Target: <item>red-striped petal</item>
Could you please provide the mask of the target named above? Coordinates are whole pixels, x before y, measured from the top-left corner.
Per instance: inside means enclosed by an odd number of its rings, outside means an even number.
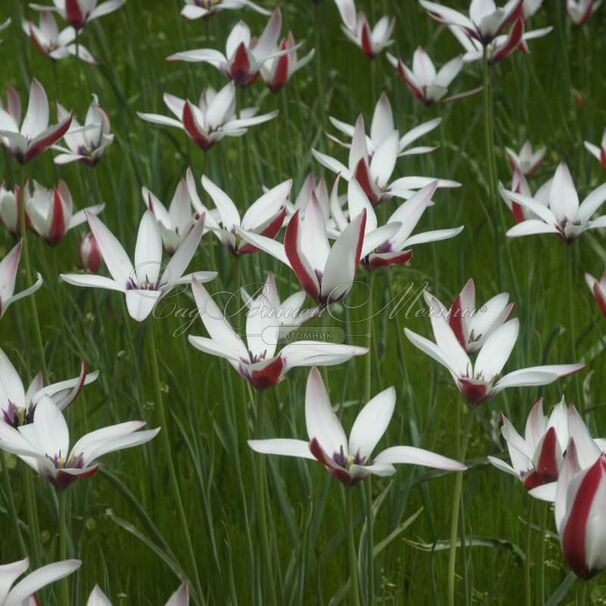
[[[286,255],[302,287],[314,300],[318,301],[320,296],[319,284],[317,278],[309,274],[305,265],[301,259],[298,244],[300,216],[300,212],[298,209],[291,219],[286,230],[284,242],[285,250]]]

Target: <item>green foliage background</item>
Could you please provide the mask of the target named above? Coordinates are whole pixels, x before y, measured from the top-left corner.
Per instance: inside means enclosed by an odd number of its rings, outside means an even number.
[[[265,91],[260,83],[238,94],[239,106],[258,104],[263,112],[279,108],[279,119],[253,129],[242,139],[226,139],[205,155],[181,133],[142,122],[135,111],[164,113],[163,91],[196,99],[203,87],[222,85],[223,79],[209,66],[165,62],[168,53],[199,47],[223,48],[227,33],[240,17],[260,33],[265,19],[250,11],[225,11],[207,21],[187,22],[180,17],[180,0],[129,0],[123,9],[88,26],[80,39],[101,62],[95,67],[69,59],[55,65],[40,55],[20,29],[20,18],[36,16],[21,0],[4,0],[0,17],[14,17],[0,50],[0,85],[12,83],[24,94],[35,75],[50,94],[82,119],[94,92],[109,113],[117,140],[95,171],[79,165],[54,166],[49,152],[21,170],[4,156],[0,165],[6,182],[32,177],[49,186],[64,177],[79,208],[104,200],[103,219],[131,251],[143,206],[139,188],[144,184],[167,203],[186,167],[207,174],[245,209],[267,187],[292,176],[297,192],[307,172],[323,173],[309,152],[312,146],[344,159],[345,153],[324,138],[328,114],[350,123],[362,112],[368,123],[381,90],[388,92],[401,131],[438,115],[443,125],[423,140],[442,145],[434,155],[399,160],[394,176],[423,175],[457,179],[464,187],[440,192],[424,220],[424,227],[466,226],[462,234],[451,241],[416,247],[412,265],[377,274],[374,284],[373,363],[373,394],[393,383],[398,395],[395,417],[383,444],[416,444],[454,457],[462,402],[447,373],[402,339],[404,326],[428,336],[429,320],[414,313],[423,306],[418,301],[403,305],[393,318],[393,297],[425,282],[442,301],[451,301],[470,275],[475,278],[480,302],[504,290],[511,292],[522,329],[508,368],[585,360],[586,371],[543,390],[512,390],[483,405],[474,428],[464,486],[465,534],[478,540],[459,557],[457,589],[460,603],[512,605],[523,598],[523,560],[530,535],[533,582],[539,565],[545,563],[547,596],[566,578],[555,535],[548,535],[544,562],[539,561],[540,506],[535,504],[529,536],[529,499],[520,483],[487,465],[485,455],[502,453],[497,414],[504,410],[520,430],[535,397],[545,394],[547,409],[564,395],[582,409],[594,435],[605,435],[603,320],[583,280],[583,271],[600,274],[606,262],[603,233],[591,232],[569,247],[555,238],[539,236],[510,241],[502,231],[513,222],[501,200],[489,198],[481,97],[425,110],[404,88],[383,54],[372,63],[344,38],[333,2],[281,2],[285,25],[317,55],[277,96]],[[251,456],[245,444],[248,393],[228,364],[192,349],[184,335],[173,335],[185,321],[175,315],[156,321],[164,396],[170,414],[169,431],[206,600],[210,604],[265,603],[255,592],[264,574],[255,537]],[[567,161],[582,197],[605,179],[603,169],[583,148],[583,140],[598,142],[606,122],[606,12],[601,8],[587,26],[578,29],[565,22],[561,1],[548,0],[531,25],[554,25],[554,32],[493,69],[498,177],[508,185],[510,174],[503,147],[518,149],[526,138],[550,151],[531,188],[549,178],[560,160]],[[116,604],[160,604],[177,587],[179,573],[192,575],[159,439],[143,448],[106,457],[101,475],[71,488],[70,522],[73,551],[84,563],[72,580],[75,604],[82,604],[93,585],[98,582]],[[33,265],[46,279],[36,296],[52,380],[76,375],[80,357],[101,373],[98,381],[84,391],[67,413],[74,437],[103,425],[137,417],[158,424],[145,323],[137,326],[127,315],[117,293],[77,289],[59,282],[58,273],[76,269],[78,233],[72,233],[53,250],[31,237]],[[343,589],[348,579],[343,509],[337,484],[318,464],[267,458],[272,549],[280,604],[347,604]],[[402,466],[393,478],[372,481],[379,504],[375,532],[381,604],[439,604],[445,601],[448,529],[454,476]],[[449,32],[431,22],[416,1],[359,1],[374,22],[382,13],[396,16],[394,52],[409,63],[415,48],[421,44],[440,65],[460,51]],[[270,420],[263,437],[304,436],[303,400],[306,371],[298,368],[261,400]],[[0,344],[28,381],[40,366],[27,301],[14,305],[0,323]],[[342,402],[346,428],[355,415],[363,393],[364,359],[324,371],[333,402]],[[208,290],[235,290],[235,260],[208,234],[190,268],[219,270],[220,278]],[[44,481],[35,479],[46,561],[58,559],[55,497]],[[292,275],[263,255],[242,259],[242,280],[259,282],[273,268],[283,297],[298,288]],[[0,493],[0,562],[22,557]],[[335,324],[363,319],[366,290],[361,283],[352,293],[349,312],[337,307]],[[19,511],[25,517],[21,486],[26,467],[12,458],[11,478]],[[479,65],[469,65],[456,82],[456,91],[481,85]],[[351,324],[350,341],[364,345],[365,324]],[[363,527],[363,500],[356,490],[357,532]],[[195,309],[186,292],[172,302],[179,309]],[[383,219],[395,209],[395,199],[378,210]],[[424,511],[401,532],[395,532],[419,508]],[[13,243],[5,232],[0,237],[2,255]],[[195,319],[188,333],[205,334],[201,323]],[[584,97],[580,105],[573,99],[572,88]],[[592,587],[596,597],[601,593],[599,578]],[[52,590],[42,595],[54,604]]]

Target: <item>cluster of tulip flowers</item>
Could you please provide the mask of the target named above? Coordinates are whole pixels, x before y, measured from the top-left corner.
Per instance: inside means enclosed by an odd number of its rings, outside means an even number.
[[[371,538],[373,521],[371,476],[393,476],[398,464],[418,465],[457,473],[452,502],[447,590],[449,604],[455,604],[460,507],[466,451],[477,407],[506,389],[544,386],[584,369],[581,363],[538,365],[503,373],[521,330],[508,292],[499,294],[478,306],[472,278],[448,306],[427,290],[423,294],[431,324],[433,341],[406,328],[403,335],[419,350],[447,369],[469,408],[457,460],[417,447],[395,444],[375,453],[397,407],[394,386],[372,393],[370,342],[365,346],[290,338],[304,322],[324,315],[350,295],[360,271],[366,270],[371,287],[385,268],[408,264],[416,245],[455,238],[464,226],[412,233],[441,190],[461,187],[459,182],[434,176],[393,177],[400,157],[434,152],[435,147],[415,143],[439,126],[441,118],[425,121],[403,134],[397,130],[389,97],[379,96],[368,131],[362,114],[351,124],[331,116],[331,140],[348,152],[346,162],[314,149],[311,156],[335,176],[330,186],[310,174],[295,197],[290,179],[265,189],[244,213],[221,187],[202,174],[199,184],[210,202],[204,202],[192,169],[187,169],[168,205],[147,188],[142,187],[142,211],[133,258],[99,217],[106,209],[102,202],[77,212],[65,180],[50,189],[33,180],[0,185],[0,221],[17,242],[0,263],[0,319],[11,305],[26,296],[43,368],[26,387],[8,356],[0,348],[0,448],[8,455],[16,455],[57,492],[61,560],[41,567],[13,586],[29,565],[28,558],[0,566],[0,605],[31,603],[39,589],[76,571],[81,561],[68,558],[65,533],[66,491],[74,482],[96,475],[102,455],[147,443],[160,434],[189,556],[194,554],[172,456],[160,380],[154,321],[158,303],[178,289],[190,289],[207,336],[188,336],[192,347],[227,361],[247,385],[259,435],[265,431],[260,393],[277,385],[293,367],[309,367],[305,396],[306,439],[254,437],[247,442],[254,453],[305,458],[319,463],[342,485],[346,504],[351,604],[362,603],[353,515],[355,487],[362,483],[368,503],[366,527]],[[86,224],[90,231],[80,237],[79,256],[83,272],[60,274],[65,284],[122,292],[130,318],[148,324],[162,428],[144,429],[144,421],[128,421],[87,433],[72,445],[64,411],[98,375],[83,362],[78,377],[48,384],[44,342],[34,295],[43,285],[42,275],[33,275],[28,249],[29,235],[36,235],[52,247],[60,245],[69,230]],[[553,234],[570,243],[587,230],[606,227],[606,216],[594,217],[606,198],[606,183],[580,201],[568,167],[561,162],[550,180],[532,193],[528,180],[547,155],[526,142],[520,151],[505,150],[514,172],[510,189],[498,183],[492,129],[490,68],[552,29],[528,30],[527,25],[542,4],[541,0],[509,0],[500,8],[491,0],[471,0],[468,15],[428,0],[418,0],[431,19],[448,27],[464,51],[438,70],[423,48],[416,49],[410,69],[400,57],[386,57],[410,93],[426,106],[484,94],[488,173],[494,204],[499,194],[510,210],[515,224],[505,235]],[[606,567],[606,548],[601,511],[606,505],[606,441],[592,437],[578,410],[562,398],[548,417],[539,398],[530,410],[523,437],[503,414],[501,430],[511,461],[489,456],[493,466],[517,477],[532,497],[555,504],[555,521],[565,562],[580,579],[588,579]],[[281,39],[282,13],[278,7],[271,12],[248,0],[186,0],[181,14],[188,19],[208,18],[224,10],[250,9],[268,17],[264,31],[256,38],[242,20],[231,30],[223,51],[207,48],[175,52],[167,60],[209,64],[228,80],[221,90],[205,88],[196,102],[166,93],[162,99],[172,116],[139,112],[141,120],[181,130],[205,153],[226,137],[244,137],[249,128],[277,119],[277,111],[259,115],[257,107],[236,110],[238,90],[261,80],[273,94],[284,88],[297,71],[314,59],[313,48],[301,59],[293,32]],[[47,92],[34,77],[23,117],[20,92],[9,86],[0,113],[0,141],[16,168],[52,150],[57,166],[75,162],[93,170],[115,141],[108,115],[95,95],[82,123],[57,102],[57,121],[51,124]],[[185,273],[206,238],[215,237],[237,264],[241,255],[268,255],[290,268],[301,289],[281,300],[274,275],[268,271],[258,292],[240,292],[248,315],[243,330],[233,326],[205,285],[222,279],[210,269]],[[28,20],[21,25],[38,50],[55,62],[73,56],[93,65],[97,61],[79,39],[88,22],[121,8],[127,0],[54,0],[54,6],[30,5],[40,13],[38,25]],[[347,435],[333,406],[320,368],[344,363],[364,355],[366,366],[364,403]],[[372,60],[392,44],[396,21],[384,15],[373,28],[351,0],[335,0],[345,36]],[[267,579],[267,602],[277,604],[265,518],[267,490],[263,459],[254,454],[258,533]],[[185,579],[166,605],[177,606],[204,600],[204,590],[192,556],[191,581]],[[452,95],[447,92],[467,62],[484,64],[484,86]],[[566,0],[567,15],[576,26],[587,24],[601,3],[590,0]],[[606,271],[599,281],[588,273],[585,280],[602,313],[606,316]],[[375,603],[373,546],[370,539],[365,603]],[[606,133],[599,146],[585,141],[586,149],[606,168]],[[97,585],[87,598],[89,606],[111,603]],[[383,225],[376,208],[386,203],[396,207]],[[27,286],[15,294],[22,254]],[[28,522],[35,533],[35,503],[28,502]],[[62,581],[62,600],[69,605],[68,586]],[[59,32],[54,13],[67,23]],[[31,499],[31,477],[27,475],[27,495]],[[15,518],[14,502],[6,508]],[[303,308],[308,297],[314,307]]]

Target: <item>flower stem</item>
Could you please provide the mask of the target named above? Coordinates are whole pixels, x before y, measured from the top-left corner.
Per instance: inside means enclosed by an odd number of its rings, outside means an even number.
[[[39,567],[42,561],[41,556],[40,529],[34,491],[33,476],[29,468],[24,470],[24,487],[30,544],[30,548],[32,553],[32,563],[35,568]]]
[[[266,515],[267,511],[266,498],[266,492],[265,462],[263,457],[255,456],[254,461],[256,496],[257,518],[259,537],[261,545],[262,556],[264,561],[266,585],[269,596],[269,604],[275,606],[278,604],[276,596],[276,592],[273,573],[275,564],[271,556],[267,520]],[[247,383],[248,388],[251,401],[255,406],[254,416],[255,420],[255,436],[261,435],[262,431],[264,410],[262,402],[261,391],[255,394],[251,385]]]
[[[451,514],[450,537],[448,571],[448,606],[454,606],[455,602],[455,580],[457,539],[459,516],[462,494],[463,476],[463,472],[458,472],[456,476],[455,485],[452,499]],[[474,418],[474,412],[470,410],[467,414],[463,431],[462,439],[458,449],[457,456],[459,460],[464,461]]]
[[[62,561],[68,559],[68,551],[67,547],[68,541],[67,506],[68,494],[65,490],[61,490],[57,493],[59,509],[59,559]],[[65,606],[70,606],[70,600],[69,581],[67,577],[64,577],[60,582],[61,603]]]
[[[490,83],[490,76],[488,56],[488,49],[484,45],[483,58],[483,81],[484,129],[486,152],[486,158],[488,162],[489,176],[489,186],[491,202],[496,202],[496,163],[494,149],[493,120],[493,114],[492,93]]]
[[[344,497],[346,501],[347,515],[347,531],[348,551],[350,571],[350,576],[351,604],[354,606],[360,606],[359,586],[358,577],[358,566],[357,555],[354,532],[353,507],[353,491],[351,487],[343,487]]]
[[[580,580],[577,586],[576,597],[576,606],[585,606],[587,602],[588,586],[588,581]]]
[[[545,555],[546,533],[547,518],[549,505],[545,502],[541,503],[539,542],[539,553],[538,562],[539,566],[538,573],[538,604],[544,604],[545,586]]]
[[[372,489],[372,477],[370,474],[365,483],[365,498],[367,533],[367,582],[369,599],[368,604],[374,604],[375,588],[374,549],[374,523]],[[365,397],[364,404],[370,401],[372,392],[372,365],[373,297],[374,271],[370,271],[369,275],[368,290],[368,297],[366,309],[366,319],[367,323],[366,334],[368,352],[365,359]]]
[[[530,498],[528,500],[527,517],[527,527],[526,536],[525,557],[524,576],[525,584],[525,606],[531,606],[532,602],[531,575],[531,565],[532,543],[532,523],[534,499]]]
[[[4,488],[6,494],[7,506],[11,521],[11,523],[14,527],[17,536],[20,552],[24,558],[27,554],[27,550],[21,530],[15,504],[9,468],[9,457],[7,453],[3,452],[2,455],[2,464]]]
[[[181,523],[186,545],[192,568],[194,586],[199,600],[204,601],[195,553],[190,532],[190,528],[185,511],[173,459],[167,420],[160,379],[154,321],[149,324],[152,369],[154,380],[154,389],[159,413],[161,429],[160,434],[170,478],[172,489]]]

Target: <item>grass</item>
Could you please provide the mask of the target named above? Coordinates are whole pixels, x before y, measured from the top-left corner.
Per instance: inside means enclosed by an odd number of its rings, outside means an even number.
[[[222,78],[209,66],[164,62],[168,53],[198,47],[223,48],[227,33],[241,16],[259,33],[265,20],[257,14],[226,11],[206,22],[181,20],[179,1],[129,0],[125,8],[88,26],[81,40],[101,62],[96,68],[69,59],[52,66],[20,32],[19,18],[34,15],[20,0],[6,0],[1,17],[13,16],[13,26],[3,33],[1,84],[14,84],[24,95],[32,76],[81,119],[94,92],[109,113],[117,139],[95,171],[79,165],[55,167],[48,152],[21,170],[4,156],[1,173],[7,181],[32,177],[49,186],[64,177],[79,208],[104,200],[103,219],[130,251],[144,206],[139,191],[143,184],[167,202],[188,165],[198,178],[204,171],[245,209],[267,187],[292,176],[297,192],[307,172],[323,173],[309,152],[312,146],[343,158],[343,152],[324,138],[327,114],[352,123],[360,112],[369,120],[381,90],[388,92],[400,130],[440,115],[443,125],[424,139],[442,144],[434,155],[399,160],[394,176],[421,174],[459,180],[463,188],[440,192],[425,220],[425,227],[466,226],[462,234],[451,241],[418,247],[411,265],[375,275],[372,297],[376,315],[372,335],[372,393],[394,384],[398,395],[396,413],[384,444],[415,444],[455,457],[462,404],[446,373],[402,338],[403,326],[429,335],[428,319],[414,316],[422,303],[410,299],[393,314],[398,294],[427,282],[441,301],[451,300],[471,275],[475,278],[480,302],[503,290],[511,292],[523,330],[508,367],[584,360],[588,369],[543,390],[513,390],[480,407],[470,440],[461,511],[468,543],[457,558],[457,604],[510,604],[525,600],[523,577],[526,541],[531,545],[530,579],[536,604],[539,569],[544,563],[546,597],[568,579],[549,513],[544,561],[540,561],[539,507],[529,520],[528,498],[520,484],[489,466],[484,457],[504,450],[498,431],[498,413],[505,411],[519,429],[538,394],[554,405],[563,394],[582,410],[595,436],[605,434],[603,321],[583,280],[583,271],[600,274],[606,261],[603,234],[595,231],[569,247],[549,236],[506,240],[500,219],[502,200],[490,197],[480,95],[451,105],[425,109],[408,94],[383,54],[371,64],[341,33],[334,3],[283,2],[284,24],[316,51],[316,59],[275,96],[258,85],[239,93],[239,105],[258,104],[263,112],[280,109],[278,120],[252,129],[242,140],[226,139],[205,155],[181,133],[147,124],[136,117],[136,111],[163,113],[162,92],[195,98],[204,86],[222,84]],[[255,461],[244,442],[253,425],[246,413],[250,397],[238,376],[223,362],[192,349],[180,328],[194,304],[189,294],[181,294],[154,324],[159,351],[159,374],[173,459],[205,604],[269,604],[268,572],[256,534],[257,507],[253,484]],[[162,604],[183,578],[195,579],[160,438],[143,448],[106,457],[101,474],[70,488],[68,552],[84,561],[81,570],[69,580],[74,604],[82,604],[96,582],[116,604]],[[517,54],[492,69],[497,177],[508,185],[510,177],[503,146],[519,148],[525,139],[548,146],[548,157],[531,185],[534,189],[551,175],[559,160],[567,160],[582,196],[605,180],[599,164],[583,149],[583,140],[598,142],[606,122],[606,75],[601,67],[606,49],[606,21],[600,12],[583,28],[571,28],[553,2],[545,4],[532,26],[555,25],[551,35],[531,43],[531,55]],[[84,391],[66,414],[74,436],[111,423],[139,417],[155,427],[161,419],[149,346],[150,325],[131,322],[118,293],[80,290],[58,282],[58,274],[76,268],[78,234],[72,233],[53,250],[30,236],[32,267],[44,275],[44,288],[35,295],[51,380],[75,376],[81,357],[101,373],[98,381]],[[266,507],[273,586],[279,604],[349,604],[346,515],[337,484],[320,466],[309,462],[266,458]],[[373,480],[377,602],[384,604],[445,604],[451,498],[456,477],[402,466],[393,478]],[[460,51],[448,32],[430,21],[416,2],[359,2],[376,18],[383,13],[396,16],[395,52],[408,63],[416,46],[423,45],[440,65]],[[255,437],[303,436],[305,369],[296,369],[262,399],[266,419]],[[27,301],[19,302],[0,321],[1,345],[27,382],[41,366]],[[324,372],[333,402],[345,402],[342,413],[347,428],[365,394],[365,360],[359,359]],[[53,490],[37,477],[34,481],[44,563],[59,558],[58,518]],[[234,290],[236,270],[233,258],[207,235],[191,267],[217,270],[220,277],[208,290]],[[297,289],[293,276],[263,255],[241,259],[241,282],[260,281],[273,268],[283,297]],[[0,562],[10,562],[22,556],[16,531],[9,523],[7,493],[0,489]],[[365,539],[363,490],[358,485],[351,494],[364,590]],[[17,514],[25,521],[24,464],[7,459]],[[363,318],[363,287],[352,293],[348,312],[336,305],[334,324]],[[461,91],[481,84],[480,64],[468,66],[458,82]],[[353,324],[351,342],[364,344],[364,324]],[[606,598],[598,579],[591,587],[594,600]],[[205,334],[200,321],[194,320],[186,333]],[[6,233],[0,240],[3,255],[13,243]],[[23,521],[21,528],[27,547],[32,540]],[[585,98],[581,106],[573,100],[572,88]],[[379,214],[391,213],[397,202],[388,202]],[[53,588],[42,596],[55,603]],[[561,603],[574,599],[571,589]]]

